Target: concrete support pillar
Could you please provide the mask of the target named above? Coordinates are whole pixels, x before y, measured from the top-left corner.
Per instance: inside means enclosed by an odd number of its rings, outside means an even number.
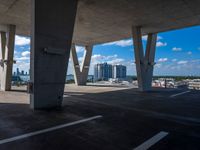
[[[0,31],[0,66],[0,72],[1,90],[6,91],[12,90],[11,89],[12,74],[13,62],[14,49],[15,41],[15,34],[16,26],[14,25],[8,25],[6,31]]]
[[[77,0],[61,0],[57,1],[41,0],[32,0],[32,7],[31,11],[32,15],[31,47],[30,86],[30,102],[31,108],[36,109],[46,109],[50,108],[61,107],[62,102],[63,98],[64,88],[66,78],[66,74],[67,68],[70,52],[73,32],[74,26],[77,7]]]
[[[92,53],[93,46],[89,45],[90,46],[85,46],[85,50],[83,59],[81,67],[80,68],[79,62],[77,57],[76,48],[74,44],[73,43],[71,50],[71,57],[73,64],[74,74],[75,84],[78,85],[86,85],[87,81],[87,80],[89,69]]]
[[[151,90],[152,82],[153,70],[155,63],[154,64],[155,52],[156,48],[157,34],[152,33],[148,34],[146,49],[145,56],[144,53],[142,42],[142,40],[141,27],[133,27],[132,30],[133,39],[134,45],[135,59],[137,75],[138,85],[140,91],[147,91]]]

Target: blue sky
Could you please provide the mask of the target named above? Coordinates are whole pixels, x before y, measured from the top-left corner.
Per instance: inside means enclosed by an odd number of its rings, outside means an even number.
[[[184,29],[171,31],[158,34],[158,38],[157,42],[156,53],[154,75],[193,75],[200,76],[200,26],[186,28]],[[112,42],[94,46],[93,51],[92,59],[89,73],[93,74],[94,64],[103,62],[107,62],[111,64],[122,64],[127,66],[127,75],[136,75],[134,60],[134,56],[133,45],[132,39],[124,39],[124,40]],[[18,66],[22,70],[28,71],[29,67],[30,58],[30,38],[24,37],[16,36],[15,55],[15,59],[17,62],[14,66],[14,72]],[[84,52],[84,48],[79,46],[75,48],[77,48],[77,52],[80,62],[82,61],[82,57]],[[68,69],[68,74],[73,74],[71,60],[71,58]],[[146,44],[146,36],[144,36],[143,39],[144,49]]]

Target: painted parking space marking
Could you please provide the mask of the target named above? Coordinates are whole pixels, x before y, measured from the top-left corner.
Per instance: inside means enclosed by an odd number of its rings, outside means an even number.
[[[28,133],[13,137],[1,140],[0,141],[0,145],[3,144],[11,142],[18,140],[23,139],[37,135],[53,131],[67,127],[83,123],[97,119],[104,117],[100,115],[97,116],[95,116],[91,117],[76,121],[60,125],[44,129]]]
[[[64,99],[66,97],[71,97],[71,95],[63,95]]]
[[[143,143],[137,147],[132,150],[147,150],[148,149],[155,144],[165,137],[170,133],[162,131],[160,132],[154,136]]]
[[[171,98],[185,94],[190,92],[192,91],[187,90],[189,91],[185,91],[180,93],[174,94],[170,96]]]

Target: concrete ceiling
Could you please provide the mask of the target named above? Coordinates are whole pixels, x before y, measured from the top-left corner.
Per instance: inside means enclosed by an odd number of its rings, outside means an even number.
[[[131,26],[143,26],[142,30],[143,34],[152,33],[162,32],[196,25],[200,25],[200,0],[79,0],[76,20],[73,39],[73,42],[79,45],[96,44],[119,40],[122,39],[131,37]],[[17,25],[17,34],[30,36],[30,16],[31,0],[0,0],[0,24],[13,24]]]

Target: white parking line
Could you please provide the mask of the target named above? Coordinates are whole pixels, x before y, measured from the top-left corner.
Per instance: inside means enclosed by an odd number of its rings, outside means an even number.
[[[86,122],[100,118],[103,118],[101,117],[103,116],[99,115],[97,116],[96,116],[80,120],[69,123],[64,124],[52,127],[45,129],[40,130],[32,132],[17,136],[14,137],[1,140],[0,141],[0,145],[3,144],[11,142],[22,139],[30,137],[44,133],[45,133],[56,130],[60,129],[74,125],[75,125]]]
[[[175,94],[174,94],[170,96],[171,98],[182,95],[190,92],[189,90],[184,92],[183,92]]]
[[[148,149],[156,143],[162,139],[169,134],[167,133],[169,132],[160,131],[162,132],[160,132],[148,140],[143,143],[137,147],[132,150],[147,150]]]
[[[66,97],[71,97],[71,95],[63,95],[64,99]]]

